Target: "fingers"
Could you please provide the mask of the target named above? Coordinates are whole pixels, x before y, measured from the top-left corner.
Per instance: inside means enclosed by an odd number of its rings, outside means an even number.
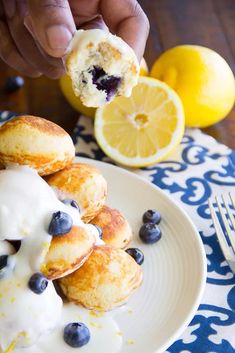
[[[66,54],[66,51],[74,33],[76,29],[74,21],[71,12],[69,4],[67,0],[28,0],[29,14],[27,21],[31,20],[32,29],[40,45],[45,51],[49,55],[53,57],[61,57]]]
[[[0,21],[0,36],[1,40],[0,51],[0,58],[10,66],[24,75],[31,77],[37,77],[41,75],[40,71],[36,70],[35,68],[28,64],[20,54],[17,49],[12,39],[8,29],[6,25],[3,21]]]
[[[110,30],[118,35],[130,45],[134,50],[139,60],[142,58],[144,51],[149,31],[149,22],[144,12],[136,0],[100,0],[100,9],[105,23],[106,23]]]
[[[86,29],[101,29],[105,31],[107,31],[109,30],[102,18],[102,16],[98,15],[94,17],[94,18],[87,21],[81,24],[80,24],[79,28]]]
[[[24,25],[23,20],[27,7],[25,7],[23,2],[17,1],[16,4],[15,13],[13,17],[7,17],[8,25],[12,38],[16,45],[18,50],[25,61],[36,70],[47,76],[51,78],[57,78],[61,76],[64,72],[64,68],[61,60],[60,63],[60,67],[56,67],[50,63],[40,50],[36,43],[36,42],[27,30]],[[9,0],[7,0],[8,4],[10,4]]]

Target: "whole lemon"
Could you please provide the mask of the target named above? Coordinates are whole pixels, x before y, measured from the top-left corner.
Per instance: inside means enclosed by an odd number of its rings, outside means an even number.
[[[150,75],[153,77],[163,81],[173,88],[177,92],[181,99],[185,110],[186,126],[193,127],[204,127],[212,125],[225,118],[234,105],[235,97],[235,83],[234,76],[227,62],[217,53],[209,48],[193,45],[181,45],[168,50],[157,59],[152,68]]]
[[[69,75],[65,74],[65,75],[61,77],[59,81],[61,90],[68,102],[74,109],[86,116],[90,117],[94,117],[96,109],[84,106],[80,99],[80,98],[75,95],[72,87],[72,83],[71,79]]]

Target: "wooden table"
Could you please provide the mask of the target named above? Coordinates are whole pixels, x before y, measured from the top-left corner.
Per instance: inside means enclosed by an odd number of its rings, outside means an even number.
[[[235,0],[139,0],[150,20],[151,28],[149,39],[147,45],[145,56],[150,67],[155,59],[165,50],[176,45],[183,44],[197,44],[206,46],[215,50],[225,58],[235,73]],[[66,129],[71,134],[78,117],[78,115],[67,103],[61,93],[57,81],[50,80],[44,77],[36,79],[26,79],[26,83],[23,89],[13,94],[7,95],[3,93],[2,89],[6,77],[16,73],[0,61],[0,110],[9,110],[41,116],[56,122]],[[212,127],[205,129],[205,131],[230,147],[235,148],[235,109],[234,109],[225,120]]]

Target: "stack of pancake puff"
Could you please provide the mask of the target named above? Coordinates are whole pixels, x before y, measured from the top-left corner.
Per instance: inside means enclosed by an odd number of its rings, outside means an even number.
[[[45,256],[44,262],[41,266],[41,271],[48,279],[57,281],[66,299],[86,308],[101,311],[108,311],[127,302],[129,297],[140,285],[142,281],[142,270],[132,257],[123,250],[132,239],[132,231],[128,222],[122,214],[116,209],[111,208],[105,204],[107,193],[107,183],[99,170],[88,164],[73,162],[75,151],[71,138],[61,127],[45,119],[33,116],[21,116],[13,119],[3,125],[0,129],[0,161],[3,168],[11,164],[27,165],[37,171],[55,191],[60,200],[68,199],[73,200],[78,205],[81,219],[84,223],[95,224],[102,230],[102,242],[99,246],[90,232],[85,232],[84,227],[74,227],[66,234],[52,237],[49,249]]]

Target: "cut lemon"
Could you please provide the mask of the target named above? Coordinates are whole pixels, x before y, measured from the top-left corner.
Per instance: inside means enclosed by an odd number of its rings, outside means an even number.
[[[141,77],[138,84],[134,87],[131,97],[117,97],[109,104],[103,107],[97,109],[95,117],[95,135],[99,145],[106,155],[118,163],[131,167],[141,167],[154,164],[166,158],[175,148],[180,142],[182,138],[184,130],[184,116],[183,107],[180,99],[176,93],[166,84],[158,80],[147,77]]]

